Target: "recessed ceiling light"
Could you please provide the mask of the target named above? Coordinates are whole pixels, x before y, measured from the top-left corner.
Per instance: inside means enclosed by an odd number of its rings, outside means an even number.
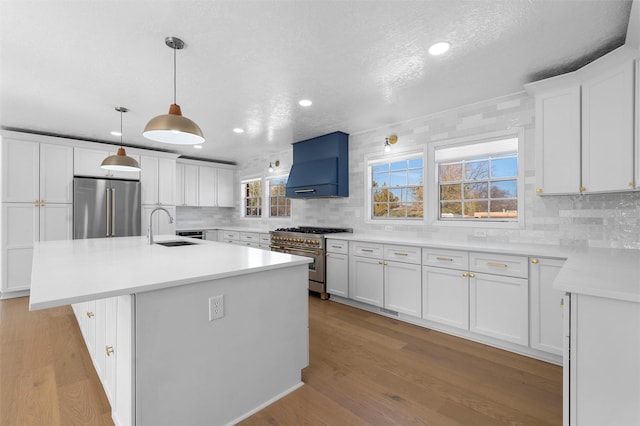
[[[202,145],[193,145],[195,149],[202,149]]]
[[[451,45],[447,42],[439,42],[434,44],[430,47],[428,51],[430,54],[435,56],[440,55],[444,53],[449,50],[450,46]]]
[[[240,128],[234,128],[233,130],[234,132],[239,134],[244,133],[244,129]]]
[[[122,133],[118,131],[112,131],[110,132],[111,134],[112,135],[117,137],[122,136]]]
[[[300,106],[307,107],[312,105],[312,101],[307,99],[303,99],[298,102]]]

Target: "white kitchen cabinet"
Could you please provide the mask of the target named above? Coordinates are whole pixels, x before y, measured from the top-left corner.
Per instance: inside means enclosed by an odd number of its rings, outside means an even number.
[[[528,345],[528,279],[479,273],[470,273],[470,291],[469,295],[470,305],[470,316],[469,327],[470,331],[492,337],[526,346]]]
[[[325,267],[326,273],[325,282],[326,280],[326,292],[335,295],[347,298],[349,297],[349,267],[348,242],[339,240],[326,239],[326,253],[325,257],[326,261]]]
[[[39,209],[39,229],[37,233],[39,236],[39,241],[51,241],[72,239],[73,231],[73,223],[72,219],[73,213],[73,208],[72,204],[43,204]]]
[[[176,206],[161,206],[169,211],[174,219],[173,223],[169,223],[169,218],[165,211],[158,211],[154,213],[153,222],[153,232],[154,236],[161,235],[175,235],[175,228]],[[141,212],[142,210],[142,218],[141,222],[143,235],[147,235],[148,231],[150,215],[153,210],[159,206],[152,205],[142,205]]]
[[[217,168],[216,193],[216,198],[217,196],[216,205],[219,207],[234,207],[234,194],[236,193],[234,183],[234,169]]]
[[[579,192],[581,184],[580,157],[581,132],[580,97],[580,87],[577,83],[564,88],[536,95],[536,193],[543,194],[563,194]]]
[[[384,307],[384,277],[383,246],[379,244],[358,242],[351,241],[349,244],[349,297],[354,300],[380,307]]]
[[[214,241],[218,241],[218,230],[206,230],[205,233],[204,238],[205,240]]]
[[[270,250],[271,241],[271,237],[269,233],[260,233],[259,238],[259,244],[260,248],[266,250]]]
[[[421,266],[418,264],[384,260],[384,307],[388,309],[409,315],[419,317],[422,315],[421,280]]]
[[[74,174],[77,176],[102,177],[135,180],[140,179],[140,172],[122,171],[115,171],[103,169],[100,166],[105,158],[111,155],[115,155],[118,147],[114,146],[109,148],[109,150],[105,150],[74,147]],[[127,153],[127,155],[135,159],[140,163],[140,156]]]
[[[565,292],[553,289],[553,283],[565,260],[556,259],[532,258],[530,262],[530,278],[529,282],[530,288],[530,344],[532,348],[558,355],[562,355],[563,342],[562,337],[563,325],[563,315],[561,303]]]
[[[216,205],[216,198],[217,174],[215,168],[206,166],[198,166],[199,179],[198,192],[198,205],[204,207],[212,207]]]
[[[117,313],[118,297],[113,297],[104,300],[105,304],[105,317],[104,321],[105,331],[105,335],[104,346],[99,348],[100,356],[105,356],[105,366],[104,373],[101,379],[103,383],[106,394],[114,412],[116,401],[117,359],[114,352],[119,349],[117,345]]]
[[[428,266],[423,266],[423,286],[422,315],[423,319],[432,321],[444,324],[465,330],[469,330],[469,275],[468,271]]]
[[[93,357],[94,366],[99,377],[103,377],[105,372],[106,362],[106,354],[104,349],[106,345],[106,329],[107,325],[106,316],[107,316],[106,309],[106,299],[95,300],[95,314],[94,318],[95,324],[95,344],[96,350]]]
[[[176,164],[174,159],[141,155],[141,170],[140,174],[141,186],[141,203],[152,205],[175,205],[176,201],[175,193],[176,185]]]
[[[227,230],[220,230],[220,236],[219,234],[220,240],[218,241],[223,242],[236,244],[240,244],[240,233],[239,231]]]
[[[198,206],[198,184],[199,186],[198,177],[198,166],[188,164],[176,163],[176,201],[178,206]]]
[[[570,329],[564,367],[565,380],[564,425],[640,425],[640,323],[640,303],[572,293],[570,297],[570,303],[565,303],[568,311],[565,317]]]
[[[633,162],[634,152],[634,61],[627,62],[583,83],[582,88],[582,185],[585,192],[599,192],[629,190],[634,188],[634,166]]]

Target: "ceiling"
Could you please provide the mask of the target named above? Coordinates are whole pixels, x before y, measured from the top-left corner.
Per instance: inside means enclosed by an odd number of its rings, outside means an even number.
[[[290,143],[338,130],[356,133],[459,106],[523,90],[523,84],[576,69],[624,43],[632,0],[485,0],[361,1],[225,1],[1,0],[0,5],[0,124],[4,127],[102,141],[119,142],[109,131],[120,129],[120,117],[113,107],[124,106],[130,110],[124,117],[124,144],[177,152],[186,156],[235,162],[288,150]],[[199,124],[206,139],[203,149],[150,142],[140,134],[151,117],[166,113],[173,100],[173,50],[164,45],[165,36],[179,36],[187,47],[177,52],[177,101],[184,115]],[[449,41],[452,49],[436,58],[426,52],[432,42]],[[306,108],[297,105],[303,97],[314,102]],[[244,134],[233,133],[235,127],[244,128]]]

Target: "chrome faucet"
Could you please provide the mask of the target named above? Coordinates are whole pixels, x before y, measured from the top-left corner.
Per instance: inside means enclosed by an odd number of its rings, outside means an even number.
[[[168,210],[162,207],[157,207],[150,213],[148,231],[147,237],[150,245],[154,243],[152,227],[152,221],[153,215],[156,211],[161,210],[166,212],[169,217],[169,223],[173,223],[174,219],[173,218]]]

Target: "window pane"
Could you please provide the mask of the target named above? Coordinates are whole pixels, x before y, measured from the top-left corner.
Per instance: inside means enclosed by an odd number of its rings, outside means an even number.
[[[376,173],[373,175],[372,182],[372,186],[377,187],[382,187],[389,186],[390,179],[389,178],[389,173]]]
[[[380,164],[372,166],[372,171],[374,174],[384,172],[388,172],[390,167],[389,163],[383,163],[385,164]]]
[[[483,182],[481,183],[470,183],[464,184],[464,199],[480,199],[487,198],[488,192],[488,183]]]
[[[491,164],[491,175],[493,178],[506,177],[516,177],[518,173],[517,160],[516,156],[511,158],[492,159]]]
[[[491,183],[491,198],[511,198],[517,196],[517,180],[509,180],[507,181],[500,181]]]
[[[397,161],[390,164],[390,169],[391,171],[400,170],[406,170],[408,166],[408,162],[405,160],[401,161]]]
[[[372,218],[422,218],[424,187],[423,157],[414,157],[409,159],[395,160],[385,164],[371,165],[371,186]]]
[[[386,203],[374,203],[373,208],[374,206],[373,213],[374,217],[384,217],[388,216],[388,204]]]
[[[374,191],[373,198],[374,202],[387,202],[389,193],[388,189],[378,189]]]
[[[406,171],[403,171],[399,172],[392,172],[390,175],[391,179],[390,184],[390,186],[406,186],[407,184],[407,173]]]
[[[488,201],[472,201],[470,202],[464,202],[464,217],[483,218],[488,218]]]
[[[491,217],[496,218],[518,218],[517,207],[517,200],[512,199],[510,200],[499,200],[491,201]]]
[[[406,217],[406,208],[403,204],[397,203],[393,203],[395,204],[390,204],[389,209],[389,216],[398,218],[399,217]]]
[[[465,180],[476,180],[485,179],[489,178],[488,173],[489,162],[486,160],[482,161],[478,161],[466,162],[464,165],[464,176]]]
[[[411,159],[407,162],[409,163],[409,168],[414,169],[418,168],[421,169],[423,168],[423,158],[418,158]]]
[[[454,217],[462,217],[462,202],[442,202],[440,212],[441,210],[440,216],[441,218]]]
[[[462,197],[461,188],[461,184],[446,184],[440,186],[440,200],[460,200]]]
[[[408,185],[421,185],[423,182],[423,173],[422,169],[417,169],[419,170],[410,170],[408,173]]]
[[[439,180],[442,182],[454,181],[458,181],[462,180],[462,163],[457,163],[455,164],[443,164],[439,165]]]
[[[400,202],[404,201],[403,195],[404,191],[403,189],[392,189],[390,190],[389,191],[389,201],[392,202]]]
[[[421,203],[410,203],[408,204],[407,205],[407,216],[409,217],[413,217],[418,218],[423,217],[423,204]]]

